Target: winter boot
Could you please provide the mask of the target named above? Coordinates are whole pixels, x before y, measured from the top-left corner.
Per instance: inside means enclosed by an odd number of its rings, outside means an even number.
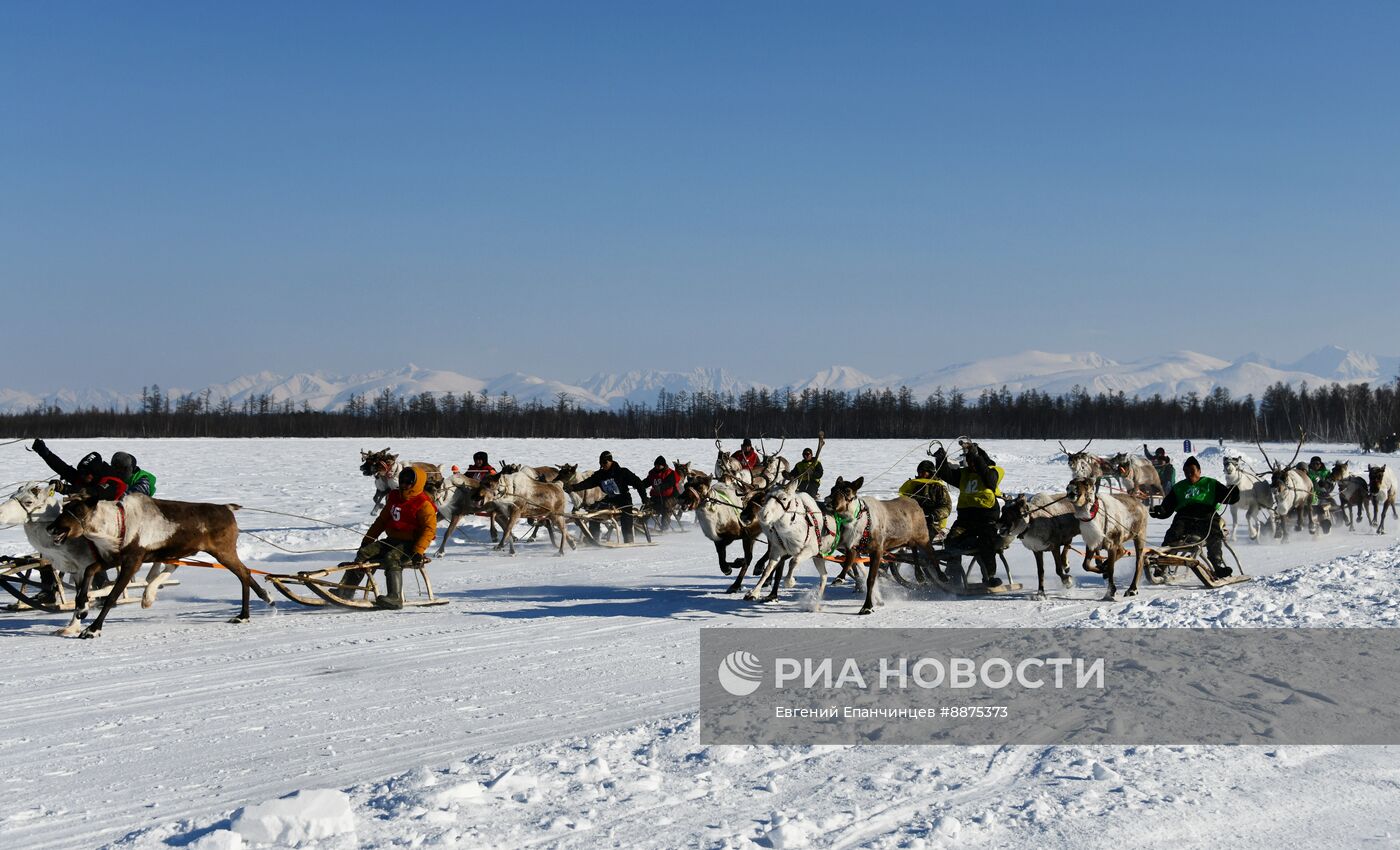
[[[999,587],[1003,582],[996,576],[996,561],[994,555],[983,554],[976,557],[982,573],[984,587],[991,588]]]
[[[377,596],[374,603],[376,607],[392,610],[398,610],[403,608],[402,587],[402,568],[398,566],[387,566],[383,569],[386,590],[384,594]]]
[[[364,580],[366,574],[365,570],[356,568],[347,570],[342,574],[341,586],[331,590],[335,595],[342,599],[348,600],[352,599],[360,585]]]

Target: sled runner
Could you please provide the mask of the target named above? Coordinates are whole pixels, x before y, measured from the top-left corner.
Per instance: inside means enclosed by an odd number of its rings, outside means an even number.
[[[630,507],[602,507],[594,509],[582,508],[567,515],[577,526],[588,541],[605,548],[629,548],[655,545],[646,520],[654,515],[649,509]],[[623,543],[619,518],[625,514],[629,514],[634,518],[633,527],[634,533],[639,532],[646,538],[645,542]],[[588,529],[589,522],[597,522],[606,528],[606,540],[601,536],[595,540]]]
[[[376,606],[375,602],[380,592],[374,577],[379,565],[348,562],[334,567],[288,574],[267,574],[266,578],[283,596],[299,604],[311,607],[333,606],[361,610],[387,610]],[[404,567],[404,572],[415,576],[419,594],[417,598],[404,597],[403,608],[446,605],[450,600],[438,598],[434,595],[425,565]],[[366,571],[365,579],[359,584],[353,586],[345,582],[344,573],[352,568]],[[311,596],[304,595],[303,590],[311,592]]]
[[[922,584],[929,584],[954,595],[965,596],[997,595],[1024,590],[1024,586],[1012,579],[1005,557],[998,552],[1000,560],[1007,573],[1007,579],[1001,586],[989,587],[980,582],[969,582],[968,577],[976,562],[969,559],[964,569],[964,582],[946,582],[940,579],[937,570],[913,550],[903,549],[885,554],[881,565],[885,567],[893,580],[905,587],[916,587]],[[898,570],[901,565],[914,566],[915,582],[906,580]],[[866,565],[870,562],[868,556],[859,555],[854,560],[855,564]],[[838,563],[844,563],[845,557],[829,555],[824,559]]]
[[[37,555],[22,556],[0,556],[0,587],[18,600],[0,610],[11,612],[27,610],[36,610],[52,613],[73,612],[74,602],[67,592],[73,589],[62,581],[62,573],[57,576],[54,601],[40,599],[43,587],[37,570],[51,568],[50,561]],[[140,596],[130,597],[129,593],[144,591],[147,585],[146,581],[132,580],[115,604],[124,604],[139,601]],[[100,601],[110,594],[111,585],[98,589],[93,589],[88,597],[93,601]],[[179,586],[179,580],[166,579],[162,582],[161,587]]]

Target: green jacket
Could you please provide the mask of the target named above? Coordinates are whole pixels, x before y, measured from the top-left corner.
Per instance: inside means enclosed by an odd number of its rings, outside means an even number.
[[[152,497],[156,496],[156,477],[151,473],[143,469],[138,468],[127,482],[128,488],[127,492],[140,493]]]
[[[823,475],[823,467],[818,459],[800,461],[793,466],[792,475],[804,484],[819,485]]]

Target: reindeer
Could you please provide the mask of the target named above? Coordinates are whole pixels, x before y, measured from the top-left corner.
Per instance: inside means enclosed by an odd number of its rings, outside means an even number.
[[[786,440],[784,436],[777,451],[772,454],[766,453],[766,441],[761,436],[760,441],[760,452],[762,459],[759,465],[751,474],[752,486],[758,490],[766,490],[786,477],[790,470],[791,466],[787,459],[781,456],[782,449],[785,445]]]
[[[790,479],[786,483],[774,485],[757,506],[757,519],[769,544],[768,564],[754,587],[744,598],[753,601],[760,589],[771,579],[771,593],[761,601],[777,601],[784,562],[790,563],[785,582],[786,586],[793,587],[793,573],[799,561],[810,557],[820,576],[817,600],[823,596],[827,580],[826,556],[838,546],[839,532],[835,519],[823,513],[811,495],[798,492],[798,480]]]
[[[1124,595],[1136,596],[1143,570],[1148,516],[1146,508],[1136,499],[1118,494],[1100,497],[1098,481],[1076,476],[1067,487],[1066,494],[1072,504],[1087,551],[1103,548],[1107,550],[1107,557],[1102,569],[1107,587],[1105,601],[1115,600],[1117,591],[1114,575],[1115,562],[1125,550],[1125,544],[1131,540],[1135,548],[1135,569],[1132,581]]]
[[[1088,447],[1093,443],[1092,439],[1082,448],[1076,452],[1070,452],[1062,442],[1058,442],[1067,457],[1068,465],[1074,478],[1085,478],[1096,481],[1102,478],[1117,476],[1117,472],[1108,459],[1087,452]]]
[[[405,466],[389,448],[378,451],[361,450],[361,472],[364,476],[373,477],[376,490],[370,513],[377,513],[388,493],[397,487],[398,474]],[[408,464],[423,472],[427,483],[423,491],[436,500],[438,493],[442,489],[445,477],[440,466],[419,461]]]
[[[1301,435],[1293,458],[1286,464],[1275,464],[1256,440],[1256,444],[1270,468],[1270,486],[1272,493],[1272,508],[1275,519],[1275,538],[1287,542],[1288,537],[1287,518],[1292,515],[1295,521],[1295,531],[1302,531],[1303,517],[1307,517],[1310,533],[1315,534],[1317,530],[1315,518],[1311,505],[1313,490],[1312,482],[1305,472],[1293,466],[1303,445],[1305,435]]]
[[[513,529],[516,522],[523,517],[551,523],[558,528],[560,536],[558,556],[564,555],[566,542],[571,548],[577,548],[567,531],[565,507],[567,503],[563,486],[557,482],[546,482],[538,479],[534,470],[503,465],[502,472],[488,475],[481,479],[480,498],[485,506],[504,519],[503,539],[494,547],[498,550],[508,546],[509,554],[515,555]]]
[[[1255,518],[1262,514],[1267,518],[1272,516],[1273,492],[1270,484],[1247,466],[1248,461],[1238,454],[1227,454],[1222,460],[1225,485],[1236,487],[1240,495],[1238,502],[1230,506],[1231,514],[1230,538],[1234,538],[1238,527],[1239,509],[1244,508],[1247,529],[1251,540],[1258,540],[1259,526]]]
[[[70,499],[50,527],[55,542],[61,545],[84,536],[92,545],[100,559],[87,567],[77,590],[73,620],[57,634],[88,639],[98,637],[109,612],[143,562],[179,560],[203,551],[213,557],[220,565],[237,576],[242,584],[242,607],[239,615],[229,621],[236,624],[249,622],[250,589],[271,607],[275,603],[254,579],[237,554],[238,525],[234,514],[239,505],[197,503],[162,500],[129,493],[120,502]],[[115,565],[119,571],[95,621],[78,634],[80,623],[86,617],[92,580],[99,569]]]
[[[1355,524],[1364,517],[1371,527],[1375,526],[1373,507],[1370,497],[1368,478],[1362,476],[1349,474],[1349,461],[1335,461],[1328,479],[1336,484],[1338,498],[1343,518],[1350,530],[1354,530]],[[1353,520],[1353,508],[1356,514]]]
[[[1400,517],[1396,508],[1397,494],[1400,490],[1395,473],[1388,469],[1388,464],[1379,466],[1368,466],[1368,474],[1373,512],[1378,518],[1377,534],[1384,534],[1384,524],[1387,507],[1393,516]]]
[[[726,575],[731,575],[735,566],[740,568],[739,575],[725,592],[738,593],[753,561],[753,548],[763,529],[755,517],[746,522],[742,517],[751,494],[728,480],[711,479],[700,473],[692,472],[686,483],[681,503],[684,510],[696,512],[696,519],[704,535],[714,543],[721,571]],[[727,561],[726,554],[728,545],[737,541],[741,543],[744,556],[733,562]],[[761,568],[769,556],[766,551],[757,567]]]
[[[871,500],[860,496],[858,492],[863,483],[863,477],[848,482],[839,476],[830,494],[832,513],[841,526],[840,546],[847,552],[843,567],[843,574],[853,567],[861,541],[868,535],[868,566],[866,578],[866,598],[859,614],[872,614],[876,604],[883,604],[878,594],[877,577],[884,554],[906,546],[922,551],[930,564],[936,564],[938,560],[930,545],[929,531],[922,510],[913,499],[901,496],[890,500]],[[820,590],[815,600],[818,607],[822,604]]]
[[[1128,486],[1129,494],[1150,501],[1155,498],[1165,498],[1165,492],[1159,473],[1150,460],[1130,452],[1119,452],[1109,459],[1109,464],[1114,471]]]
[[[1056,574],[1066,589],[1074,586],[1067,563],[1067,555],[1074,538],[1080,534],[1079,521],[1074,514],[1074,508],[1065,493],[1045,492],[1029,496],[1022,494],[1005,502],[998,523],[998,535],[1004,538],[1018,537],[1035,556],[1038,578],[1037,598],[1045,599],[1043,558],[1047,551],[1051,554]]]
[[[68,540],[60,544],[55,542],[47,527],[59,518],[62,508],[62,500],[52,482],[30,481],[22,484],[7,500],[0,504],[0,525],[22,524],[27,539],[40,556],[48,560],[57,574],[68,577],[70,584],[77,587],[88,566],[95,560],[92,547],[82,538]],[[176,569],[175,565],[153,563],[146,577],[141,604],[143,608],[151,607],[162,584],[169,579]]]

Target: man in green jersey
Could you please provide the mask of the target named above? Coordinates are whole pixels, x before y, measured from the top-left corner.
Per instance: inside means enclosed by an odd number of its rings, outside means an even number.
[[[1208,556],[1217,578],[1223,578],[1232,574],[1232,569],[1224,563],[1222,549],[1224,528],[1218,512],[1219,506],[1237,503],[1240,494],[1236,487],[1225,485],[1212,478],[1203,477],[1199,461],[1193,455],[1184,462],[1182,469],[1184,478],[1173,486],[1161,504],[1149,509],[1150,516],[1161,519],[1177,514],[1163,540],[1164,546],[1178,546],[1190,544],[1205,539]]]

